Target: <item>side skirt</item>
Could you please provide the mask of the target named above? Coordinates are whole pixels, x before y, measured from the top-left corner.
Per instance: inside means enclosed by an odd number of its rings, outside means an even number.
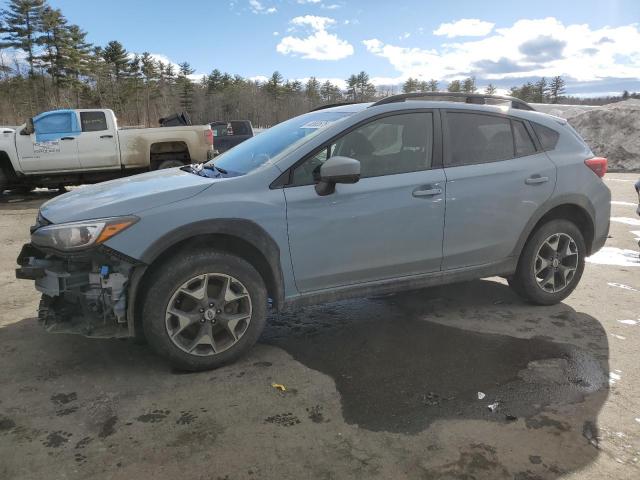
[[[511,257],[499,262],[464,268],[383,280],[339,287],[306,293],[285,299],[284,309],[325,303],[354,298],[359,298],[410,290],[478,279],[493,276],[504,276],[511,275],[515,272],[518,261],[517,257]]]

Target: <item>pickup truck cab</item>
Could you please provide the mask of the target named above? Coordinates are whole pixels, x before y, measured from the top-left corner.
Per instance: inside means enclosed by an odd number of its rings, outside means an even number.
[[[0,137],[0,189],[51,186],[58,187],[71,184],[96,182],[140,172],[204,162],[213,157],[213,132],[208,125],[186,126],[158,128],[141,128],[119,129],[114,111],[107,109],[82,109],[78,110],[58,110],[41,113],[12,132],[3,133]]]
[[[254,136],[254,131],[251,122],[247,120],[237,120],[228,122],[217,121],[210,124],[214,135],[214,148],[217,154],[221,154]]]

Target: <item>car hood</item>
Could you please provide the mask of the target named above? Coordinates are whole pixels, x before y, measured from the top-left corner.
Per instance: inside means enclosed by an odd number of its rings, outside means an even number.
[[[191,173],[183,171],[179,168],[170,168],[136,175],[92,185],[80,187],[46,202],[41,208],[40,212],[44,218],[53,223],[58,223],[124,215],[136,214],[147,209],[179,201],[195,195],[207,188],[218,180],[213,178],[207,178]]]

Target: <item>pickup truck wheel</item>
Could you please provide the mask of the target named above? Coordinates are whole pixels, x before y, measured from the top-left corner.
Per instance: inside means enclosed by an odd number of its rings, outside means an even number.
[[[223,253],[197,252],[176,257],[162,267],[162,273],[153,277],[143,305],[143,324],[145,335],[153,349],[162,356],[168,358],[174,367],[185,370],[194,371],[213,369],[234,361],[249,350],[258,339],[265,325],[267,313],[267,292],[260,274],[246,261],[233,255]]]
[[[182,161],[178,160],[165,160],[158,164],[158,169],[164,169],[177,167],[181,167],[185,165]]]
[[[550,305],[558,303],[571,294],[576,287],[584,271],[586,252],[586,248],[583,235],[576,225],[566,220],[553,220],[539,227],[529,239],[521,255],[515,275],[508,278],[509,284],[518,295],[535,304],[542,305]]]
[[[5,173],[1,168],[0,170],[0,196],[8,187],[8,179]]]

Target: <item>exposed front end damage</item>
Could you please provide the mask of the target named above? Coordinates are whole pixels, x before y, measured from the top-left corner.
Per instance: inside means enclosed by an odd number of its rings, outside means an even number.
[[[73,333],[99,338],[127,337],[133,335],[133,326],[127,321],[127,293],[131,274],[137,262],[102,245],[82,253],[64,254],[57,252],[48,252],[31,244],[25,244],[18,258],[19,267],[16,271],[17,278],[34,280],[36,289],[42,293],[38,314],[39,320],[47,331],[54,333]]]

